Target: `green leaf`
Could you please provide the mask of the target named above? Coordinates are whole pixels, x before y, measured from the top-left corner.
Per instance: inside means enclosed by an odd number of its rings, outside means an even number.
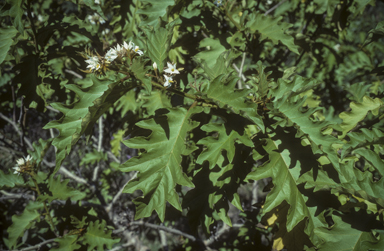
[[[123,117],[128,113],[126,112],[130,111],[135,114],[141,106],[141,104],[140,100],[137,99],[135,90],[130,90],[119,99],[118,100],[115,104],[116,108],[117,111],[121,111],[121,117]]]
[[[331,216],[334,223],[333,227],[322,227],[315,229],[315,234],[322,239],[323,243],[319,248],[319,250],[328,251],[326,250],[344,251],[383,250],[384,246],[384,237],[382,229],[378,231],[379,235],[378,237],[375,236],[373,231],[363,231],[359,229],[371,228],[368,226],[369,222],[359,221],[357,226],[359,227],[351,225],[351,221],[355,221],[354,217],[360,216],[355,213],[352,215],[343,215],[339,216],[339,213],[335,213]]]
[[[324,154],[334,166],[336,170],[340,171],[339,166],[339,161],[337,153],[333,146],[335,144],[340,144],[341,142],[336,138],[329,135],[323,134],[323,130],[332,124],[332,122],[324,121],[315,121],[310,118],[315,112],[319,111],[319,108],[303,108],[307,98],[298,96],[296,95],[304,89],[300,88],[296,89],[296,82],[300,87],[303,82],[298,80],[301,78],[295,78],[292,82],[295,86],[287,85],[288,83],[284,81],[279,81],[279,87],[275,89],[271,90],[271,94],[277,98],[281,96],[281,99],[275,99],[273,103],[274,107],[278,109],[279,113],[278,117],[282,115],[286,118],[287,125],[294,126],[298,129],[297,137],[306,137],[311,143],[314,154]],[[293,91],[289,90],[287,93],[286,91],[287,86],[291,86]],[[292,101],[288,98],[292,96]]]
[[[286,227],[288,232],[292,231],[295,226],[300,222],[309,218],[307,227],[309,232],[311,232],[313,228],[313,223],[310,216],[311,215],[307,207],[305,198],[298,188],[298,180],[302,166],[300,162],[293,163],[290,156],[295,149],[291,142],[289,149],[280,149],[282,142],[274,133],[268,135],[269,139],[266,140],[267,144],[263,147],[269,155],[269,161],[257,168],[246,177],[246,179],[258,180],[265,178],[272,177],[274,187],[268,194],[263,209],[263,215],[271,211],[285,201],[290,205],[286,219]],[[282,141],[286,145],[290,143]]]
[[[103,219],[101,223],[98,220],[94,222],[90,222],[88,228],[87,226],[86,232],[84,235],[84,243],[89,245],[87,250],[95,250],[104,251],[104,247],[105,245],[108,250],[112,248],[113,244],[117,243],[121,240],[119,239],[114,239],[111,237],[112,231],[110,230],[105,231],[106,227],[106,223]]]
[[[195,113],[201,112],[201,108],[193,108],[188,111],[184,108],[164,110],[151,119],[140,121],[136,125],[144,129],[153,131],[148,138],[137,136],[124,142],[129,148],[145,149],[145,153],[143,153],[137,157],[132,158],[120,166],[120,170],[124,172],[135,171],[139,171],[138,177],[126,185],[123,192],[130,193],[140,189],[143,192],[144,198],[134,200],[137,208],[135,219],[137,219],[150,216],[154,209],[157,213],[161,221],[164,221],[166,204],[168,202],[177,209],[181,210],[179,199],[175,189],[176,184],[191,187],[195,186],[193,184],[183,171],[180,165],[182,156],[189,154],[196,149],[188,146],[185,139],[189,131],[198,126],[198,123],[190,119],[191,115]]]
[[[24,30],[24,25],[22,21],[22,18],[24,14],[25,10],[22,8],[23,0],[7,0],[7,2],[11,4],[11,8],[8,10],[1,13],[1,16],[10,16],[12,19],[12,23],[15,28],[22,34],[23,34]]]
[[[51,202],[54,200],[65,200],[70,199],[73,201],[75,201],[83,199],[86,195],[86,194],[68,186],[69,179],[68,179],[61,181],[61,175],[57,175],[55,179],[53,175],[50,175],[47,183],[50,193],[51,194],[45,194],[38,197],[39,200],[43,201],[48,200],[46,201]]]
[[[163,108],[170,108],[172,107],[170,98],[165,91],[159,90],[155,90],[157,91],[152,91],[150,95],[144,95],[143,94],[142,99],[144,102],[142,106],[144,108],[145,108],[148,115],[154,115],[156,110]]]
[[[215,132],[214,136],[209,136],[202,139],[196,143],[205,146],[204,150],[198,157],[196,162],[199,164],[203,164],[204,161],[208,161],[211,169],[215,166],[223,150],[227,151],[225,152],[229,162],[232,162],[235,154],[235,142],[240,142],[247,146],[252,147],[253,143],[249,137],[246,134],[244,130],[242,136],[236,131],[235,125],[228,125],[229,123],[222,124],[212,123],[201,126],[202,130],[208,133]]]
[[[384,21],[382,21],[378,23],[375,29],[370,30],[366,39],[363,45],[364,46],[365,46],[376,40],[377,40],[382,37],[384,37]]]
[[[39,220],[40,216],[40,212],[36,211],[43,208],[43,203],[39,202],[30,202],[26,207],[23,212],[19,215],[13,215],[12,218],[12,225],[6,230],[9,234],[9,242],[8,244],[10,248],[14,248],[16,246],[18,238],[22,236],[26,230],[27,230],[33,226],[35,220]]]
[[[143,25],[150,25],[154,27],[158,26],[158,21],[159,17],[163,18],[167,11],[168,6],[172,6],[176,4],[174,0],[164,0],[160,1],[156,0],[145,0],[140,2],[145,3],[147,4],[142,8],[137,11],[137,14],[141,14],[146,16],[146,20],[145,18],[141,23]]]
[[[13,27],[12,27],[5,29],[1,28],[0,31],[0,64],[4,61],[11,46],[12,45],[14,36],[17,34],[17,30]]]
[[[108,159],[107,154],[107,153],[96,151],[98,150],[94,149],[93,152],[90,152],[86,154],[85,155],[82,159],[80,163],[80,165],[85,165],[90,164],[92,165],[102,160],[106,161]]]
[[[245,89],[241,90],[235,90],[235,86],[237,82],[237,78],[230,77],[228,78],[224,75],[220,75],[220,76],[211,81],[208,85],[204,86],[201,95],[205,97],[215,103],[221,108],[225,108],[248,119],[253,122],[263,130],[264,130],[264,125],[261,116],[257,112],[257,105],[253,103],[246,99],[249,92],[250,91]]]
[[[55,239],[55,242],[59,244],[59,247],[55,247],[50,250],[57,251],[72,251],[77,250],[82,246],[78,244],[77,245],[78,236],[76,235],[71,235],[67,234],[62,237],[58,238]]]
[[[110,143],[111,145],[111,151],[116,157],[120,156],[121,147],[121,143],[122,143],[125,132],[125,130],[118,130],[117,132],[113,134],[113,138]]]
[[[219,39],[209,38],[205,38],[201,40],[199,44],[199,48],[203,48],[206,49],[202,51],[195,55],[195,57],[199,59],[204,61],[210,69],[214,70],[218,65],[216,65],[216,62],[220,56],[220,55],[226,51],[225,47],[221,44]],[[216,77],[215,75],[212,79]]]
[[[377,117],[379,108],[384,106],[384,103],[378,98],[373,99],[367,96],[365,96],[362,103],[351,102],[350,106],[351,110],[350,112],[342,112],[339,116],[343,121],[341,125],[340,126],[342,130],[342,135],[339,136],[340,139],[344,138],[349,131],[355,127],[358,123],[364,119],[369,111],[373,111],[371,112]]]
[[[144,59],[143,57],[139,57],[134,59],[130,69],[132,69],[131,70],[135,77],[143,83],[144,87],[148,93],[150,93],[152,89],[151,77],[146,76],[147,71],[153,67],[151,66],[145,66],[145,65],[148,60],[149,59]]]
[[[146,44],[147,46],[147,53],[146,55],[153,61],[151,62],[156,62],[158,69],[158,71],[162,74],[165,63],[165,59],[167,59],[171,41],[173,33],[173,27],[172,27],[168,29],[161,27],[158,28],[151,31],[147,30],[146,34],[147,36]]]
[[[292,36],[286,34],[285,31],[293,25],[283,22],[279,21],[284,17],[280,17],[276,19],[273,18],[260,13],[253,13],[249,15],[249,20],[246,24],[246,28],[247,27],[251,33],[259,33],[260,37],[259,41],[263,41],[263,40],[267,39],[271,40],[274,44],[278,44],[279,40],[283,44],[288,47],[288,49],[297,54],[299,54],[298,50],[298,46],[294,44],[294,40]]]
[[[15,174],[13,174],[14,169],[10,169],[10,173],[6,174],[1,170],[0,171],[0,188],[7,187],[13,188],[14,187],[18,185],[23,185],[24,183],[23,177],[19,175]],[[16,162],[15,165],[16,167]]]
[[[53,173],[57,172],[66,156],[70,153],[72,147],[78,140],[83,133],[87,136],[90,135],[94,124],[103,113],[107,110],[125,93],[138,85],[128,82],[127,84],[117,81],[112,83],[108,80],[100,80],[93,76],[92,77],[93,85],[85,89],[81,89],[77,86],[72,84],[66,85],[66,88],[75,92],[79,96],[80,100],[70,105],[65,105],[58,103],[53,103],[52,106],[62,112],[65,115],[59,120],[50,122],[44,126],[44,129],[56,128],[61,134],[54,139],[52,144],[57,147],[56,158],[56,166]]]
[[[40,143],[33,142],[34,151],[33,152],[28,150],[28,152],[31,156],[35,165],[40,166],[40,165],[43,160],[46,153],[50,147],[53,139],[44,140],[40,138],[38,142]]]

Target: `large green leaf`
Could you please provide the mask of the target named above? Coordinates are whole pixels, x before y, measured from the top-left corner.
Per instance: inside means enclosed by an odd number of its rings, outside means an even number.
[[[13,174],[14,169],[10,169],[10,173],[6,174],[1,170],[0,171],[0,188],[7,187],[15,187],[15,186],[24,184],[24,181],[21,175]],[[16,162],[15,165],[16,167]]]
[[[61,181],[61,175],[58,175],[55,179],[53,175],[51,175],[48,180],[47,184],[50,192],[50,194],[46,194],[39,196],[39,198],[38,199],[42,201],[47,200],[48,202],[52,202],[54,200],[65,200],[70,199],[73,201],[75,201],[83,199],[86,195],[85,193],[72,188],[67,185],[70,180],[68,179]]]
[[[280,17],[276,19],[273,18],[260,13],[253,13],[249,15],[249,20],[246,24],[246,26],[252,34],[258,32],[260,35],[260,41],[267,39],[271,40],[274,44],[278,44],[279,40],[283,44],[288,47],[288,49],[297,54],[299,54],[298,50],[298,46],[294,44],[294,40],[292,36],[286,34],[285,31],[293,25],[283,22],[279,21],[284,17]]]
[[[374,115],[378,115],[379,108],[384,106],[384,103],[378,98],[373,99],[367,96],[365,96],[362,103],[359,103],[351,102],[350,106],[351,110],[350,112],[344,112],[339,115],[343,122],[340,126],[342,130],[342,135],[340,135],[340,138],[344,138],[347,133],[352,129],[361,121],[365,118],[368,112],[371,111]]]
[[[322,239],[323,243],[319,248],[319,250],[350,251],[383,250],[384,246],[384,237],[382,229],[378,231],[379,234],[377,238],[374,232],[360,229],[370,229],[369,223],[363,220],[358,221],[356,226],[352,225],[348,222],[356,220],[352,217],[364,216],[361,214],[354,213],[355,216],[351,215],[341,215],[340,217],[338,213],[335,213],[331,216],[334,223],[331,227],[322,227],[315,229],[315,234]]]
[[[56,238],[55,241],[60,245],[57,247],[55,247],[50,250],[57,251],[69,251],[78,250],[81,246],[78,244],[77,243],[78,236],[76,235],[70,235],[68,234],[60,238]]]
[[[22,236],[26,230],[27,230],[33,225],[35,220],[39,220],[40,216],[40,214],[38,210],[43,208],[43,203],[39,202],[30,202],[26,207],[21,215],[13,215],[12,218],[12,225],[6,230],[9,234],[9,242],[8,244],[10,248],[11,248],[15,247],[17,242],[18,238]]]
[[[113,244],[119,242],[119,239],[113,239],[111,235],[113,231],[109,230],[106,230],[106,223],[103,219],[101,223],[98,220],[94,222],[90,222],[88,228],[87,226],[86,232],[84,235],[84,243],[88,244],[88,249],[86,250],[97,250],[104,251],[104,246],[108,249],[112,248]]]
[[[165,59],[167,59],[171,41],[173,33],[173,29],[172,27],[168,29],[161,27],[158,28],[151,31],[146,31],[147,38],[146,42],[147,47],[147,51],[146,55],[153,61],[151,62],[156,62],[156,63],[158,67],[158,71],[161,73],[163,70],[165,63]]]
[[[126,84],[119,81],[111,83],[111,80],[100,80],[93,76],[92,77],[93,85],[85,89],[81,89],[77,86],[72,84],[66,85],[66,88],[73,91],[81,98],[76,102],[70,105],[65,105],[58,103],[53,103],[52,106],[62,112],[65,115],[59,120],[50,122],[44,126],[44,129],[56,128],[61,133],[53,141],[53,145],[57,147],[56,158],[56,166],[53,173],[57,172],[66,156],[70,153],[72,147],[84,132],[88,137],[92,130],[94,122],[107,110],[125,93],[138,85],[129,82]]]
[[[164,0],[160,1],[156,0],[145,0],[140,2],[147,4],[136,12],[138,13],[136,14],[141,14],[146,16],[146,19],[141,22],[141,24],[146,25],[157,26],[159,17],[163,18],[167,11],[168,6],[172,6],[176,3],[175,2],[174,0]]]
[[[135,137],[125,142],[126,145],[131,148],[145,149],[145,153],[131,159],[121,165],[120,170],[124,172],[135,171],[139,171],[138,177],[126,185],[123,192],[130,193],[140,189],[143,192],[144,198],[134,200],[137,206],[136,219],[150,216],[154,209],[162,221],[164,221],[166,202],[168,202],[177,209],[181,210],[179,199],[175,189],[176,184],[191,187],[195,186],[182,170],[180,165],[182,156],[190,154],[196,148],[187,145],[185,139],[189,131],[198,126],[197,122],[191,120],[191,115],[195,113],[201,112],[201,108],[193,108],[188,111],[184,108],[176,108],[174,109],[164,110],[152,119],[144,120],[135,125],[147,130],[151,130],[151,135],[147,137]]]
[[[221,155],[222,151],[226,151],[226,155],[229,161],[232,162],[235,154],[235,142],[237,141],[242,143],[247,146],[252,147],[253,143],[250,138],[246,135],[244,130],[241,136],[233,125],[235,123],[232,123],[232,127],[227,125],[229,123],[223,124],[211,123],[202,126],[201,129],[209,133],[215,132],[214,136],[209,136],[202,139],[197,142],[205,147],[204,151],[198,156],[197,163],[201,164],[205,161],[208,161],[211,169],[216,165],[217,161]]]
[[[13,42],[13,39],[16,34],[17,34],[17,30],[13,27],[5,29],[0,29],[0,64],[4,61],[9,50]]]
[[[258,126],[264,131],[264,125],[261,116],[257,112],[257,105],[253,103],[246,99],[249,92],[250,91],[245,89],[241,90],[235,90],[235,86],[237,82],[238,78],[229,77],[225,75],[221,75],[211,81],[208,85],[204,86],[201,95],[205,96],[209,100],[215,103],[221,108],[225,108],[235,113],[243,116],[247,118]]]

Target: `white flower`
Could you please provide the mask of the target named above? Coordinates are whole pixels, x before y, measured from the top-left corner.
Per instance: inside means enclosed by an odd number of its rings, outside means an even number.
[[[118,57],[117,53],[115,49],[111,48],[106,54],[104,58],[109,62],[109,63],[113,61]]]
[[[170,87],[174,81],[173,81],[172,77],[168,77],[167,75],[163,75],[166,81],[165,80],[164,86],[166,87]]]
[[[98,0],[93,1],[96,3],[94,4],[100,4],[100,1]]]
[[[106,28],[107,29],[103,30],[101,34],[104,36],[110,33],[110,29]]]
[[[14,174],[18,174],[18,176],[21,172],[21,170],[19,166],[17,166],[12,168],[15,170],[14,173]]]
[[[176,68],[176,63],[174,64],[172,64],[168,62],[167,63],[168,68],[163,71],[170,74],[180,74],[180,73]]]
[[[213,3],[218,7],[224,5],[222,4],[222,0],[217,0]]]
[[[133,50],[131,49],[135,46],[133,42],[131,40],[128,45],[124,40],[123,47],[128,51]]]
[[[88,67],[91,71],[100,69],[100,63],[98,57],[94,56],[93,57],[89,57],[89,59],[84,61],[87,63],[88,63],[87,69]]]
[[[140,51],[138,46],[135,46],[134,51],[141,56],[142,54],[143,56],[143,52],[141,50]]]
[[[158,66],[157,68],[157,63],[155,62],[154,61],[153,66],[154,70],[157,70]]]
[[[28,164],[29,164],[29,163],[32,159],[33,158],[29,155],[25,158],[21,158],[16,161],[17,162],[17,166],[12,168],[14,169],[14,174],[20,174],[22,171],[22,167],[23,167]]]
[[[92,15],[88,15],[88,17],[87,17],[90,23],[93,24],[99,23],[101,24],[105,23],[105,21],[101,16],[96,13]]]

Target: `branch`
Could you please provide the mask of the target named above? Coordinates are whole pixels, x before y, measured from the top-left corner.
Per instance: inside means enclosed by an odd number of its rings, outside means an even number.
[[[22,132],[19,129],[16,123],[12,121],[7,117],[5,116],[1,113],[0,114],[0,118],[1,118],[6,121],[13,126],[15,130],[21,138],[23,136]],[[32,144],[26,137],[25,140],[26,143],[30,149],[31,150],[33,150],[34,149]]]
[[[118,199],[121,195],[125,187],[129,182],[137,177],[137,173],[139,172],[135,172],[133,176],[129,179],[128,180],[122,187],[119,191],[114,197],[107,207],[105,209],[107,213],[110,212],[113,206],[113,205]]]
[[[86,180],[80,177],[79,177],[72,173],[67,169],[63,166],[61,166],[59,170],[59,172],[74,180],[79,183],[83,184],[89,187],[90,186]],[[55,167],[55,164],[53,163],[51,163],[45,160],[43,160],[43,163],[50,167]]]
[[[284,0],[282,1],[281,1],[277,4],[268,10],[266,11],[264,15],[266,16],[277,8],[285,2],[288,0]]]
[[[243,72],[244,63],[245,63],[246,54],[244,51],[243,55],[239,71],[238,70],[239,75],[238,75],[239,77],[243,76],[242,72]],[[242,83],[240,79],[238,82],[238,89],[243,89]]]
[[[102,147],[103,133],[103,121],[102,114],[99,118],[98,124],[99,126],[99,133],[98,144],[97,151],[100,152],[101,152]],[[100,160],[97,164],[96,168],[94,169],[92,181],[95,182],[97,179],[97,175],[100,168]]]
[[[148,223],[141,221],[137,221],[139,222],[130,222],[126,228],[128,228],[135,225],[147,227],[157,230],[160,230],[177,235],[180,235],[185,237],[191,240],[192,241],[196,241],[196,237],[192,236],[193,235],[188,234],[176,229],[169,228],[167,227],[154,224]],[[121,229],[113,231],[114,234],[116,234],[124,231],[126,229],[122,228],[124,229]]]
[[[44,241],[36,245],[21,249],[17,249],[11,250],[9,251],[25,251],[34,250],[38,250],[43,246],[47,244],[55,241],[57,239],[51,239]]]

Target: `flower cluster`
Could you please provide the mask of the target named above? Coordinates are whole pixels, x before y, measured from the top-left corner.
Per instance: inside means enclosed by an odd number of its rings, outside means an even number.
[[[128,43],[124,42],[123,44],[119,44],[115,47],[108,50],[104,57],[100,56],[101,55],[94,56],[91,52],[86,50],[86,53],[81,53],[82,56],[86,58],[85,62],[88,64],[87,67],[88,70],[84,72],[90,73],[93,72],[100,73],[105,72],[108,66],[117,58],[122,58],[127,55],[135,56],[136,54],[140,56],[144,54],[143,53],[138,46],[137,46],[131,41]]]
[[[96,13],[92,14],[94,15],[88,15],[87,18],[90,23],[94,25],[98,23],[103,24],[105,23],[105,21],[101,16]]]
[[[165,81],[164,86],[166,87],[170,87],[174,81],[173,79],[173,75],[177,74],[181,74],[180,73],[176,67],[176,63],[174,64],[170,64],[172,63],[167,62],[167,66],[168,68],[164,70],[165,73],[169,73],[166,75],[164,74]]]
[[[12,168],[14,169],[14,174],[18,174],[19,175],[21,173],[30,172],[32,169],[32,158],[29,154],[26,158],[21,158],[17,160],[17,166]]]

